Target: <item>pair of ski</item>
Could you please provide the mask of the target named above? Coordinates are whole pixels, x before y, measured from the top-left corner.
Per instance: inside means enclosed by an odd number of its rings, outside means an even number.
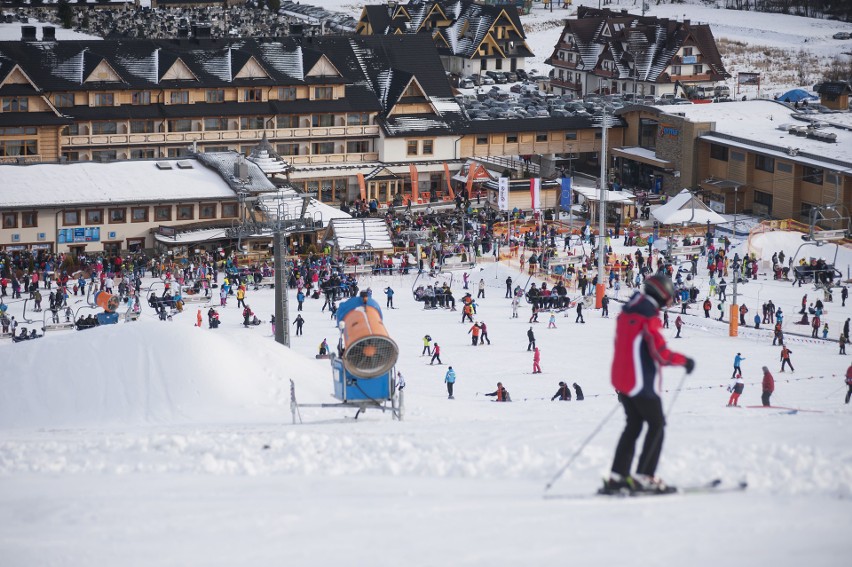
[[[544,499],[560,499],[581,500],[601,497],[610,498],[629,498],[672,495],[717,494],[746,491],[748,485],[746,481],[741,481],[734,484],[725,484],[722,479],[714,479],[709,482],[677,487],[671,487],[666,491],[629,491],[607,492],[602,489],[592,494],[546,494]]]

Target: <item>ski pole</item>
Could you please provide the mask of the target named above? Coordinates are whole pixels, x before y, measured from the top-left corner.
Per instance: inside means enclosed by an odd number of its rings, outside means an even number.
[[[601,430],[610,419],[620,405],[620,401],[618,401],[590,435],[585,439],[564,465],[560,468],[550,481],[545,485],[545,492],[549,490],[555,483],[573,463],[579,456],[588,444]]]
[[[845,388],[847,388],[847,385],[845,384],[839,388],[835,390],[825,397],[825,399],[832,397]]]

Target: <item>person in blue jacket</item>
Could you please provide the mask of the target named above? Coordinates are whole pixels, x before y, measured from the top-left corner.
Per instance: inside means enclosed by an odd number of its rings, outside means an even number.
[[[300,290],[299,290],[296,297],[298,304],[297,311],[302,311],[303,309],[303,303],[305,299],[305,295],[304,291]]]
[[[452,366],[450,366],[445,376],[445,382],[447,385],[448,399],[454,399],[453,392],[454,383],[456,380],[456,375],[454,371]]]
[[[742,353],[737,353],[734,359],[732,379],[738,377],[736,376],[742,377],[741,365],[741,361],[746,359],[740,355]]]
[[[393,302],[394,291],[389,285],[384,291],[387,297],[387,302],[386,307],[389,308],[394,309]]]

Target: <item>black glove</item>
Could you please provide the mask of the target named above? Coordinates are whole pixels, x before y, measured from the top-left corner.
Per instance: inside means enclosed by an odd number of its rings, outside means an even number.
[[[691,374],[695,367],[695,363],[694,359],[686,357],[686,361],[684,366],[687,374]]]

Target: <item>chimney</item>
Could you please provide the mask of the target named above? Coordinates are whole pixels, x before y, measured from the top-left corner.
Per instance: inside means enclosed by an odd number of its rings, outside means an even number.
[[[684,28],[689,28],[690,26],[690,20],[686,19],[683,23]]]
[[[249,176],[247,163],[242,159],[241,159],[234,164],[234,177],[238,180],[247,180]]]
[[[53,26],[44,26],[42,29],[42,40],[46,42],[56,42],[56,28]]]
[[[187,39],[189,36],[189,29],[185,27],[179,27],[177,31],[178,33],[178,38],[181,39]]]
[[[27,26],[21,26],[22,37],[22,41],[37,41],[36,32],[36,26],[25,25]]]
[[[200,24],[195,26],[194,32],[194,36],[198,39],[210,39],[212,34],[211,33],[211,27],[208,25]]]

